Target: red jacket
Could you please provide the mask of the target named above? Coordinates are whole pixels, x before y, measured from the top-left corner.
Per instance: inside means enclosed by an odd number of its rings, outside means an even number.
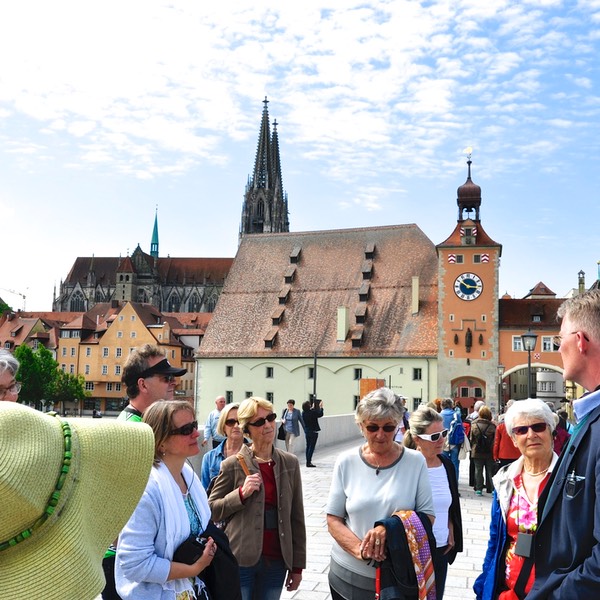
[[[494,440],[493,455],[494,460],[505,459],[515,459],[520,458],[521,454],[517,447],[513,443],[512,439],[508,434],[504,422],[498,423]]]

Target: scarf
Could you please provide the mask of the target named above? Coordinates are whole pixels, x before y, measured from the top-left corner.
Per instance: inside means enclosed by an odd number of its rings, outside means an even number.
[[[417,514],[415,511],[399,511],[398,515],[404,526],[408,543],[412,556],[418,587],[418,594],[419,600],[436,600],[436,592],[434,570],[431,551],[426,531]]]
[[[161,462],[156,468],[152,468],[150,477],[157,485],[163,502],[166,539],[166,545],[164,558],[171,560],[175,551],[181,543],[187,539],[190,534],[190,522],[184,502],[181,491],[166,465]],[[187,463],[183,465],[182,474],[189,487],[189,493],[195,505],[202,527],[206,528],[211,516],[206,494],[192,468]],[[189,578],[166,581],[163,585],[163,589],[173,591],[176,595],[187,591],[193,593],[193,585]],[[197,576],[194,583],[201,588],[205,586]]]

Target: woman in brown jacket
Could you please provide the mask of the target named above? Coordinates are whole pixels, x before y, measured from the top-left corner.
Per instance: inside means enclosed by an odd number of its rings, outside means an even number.
[[[277,415],[273,411],[273,404],[264,399],[251,396],[240,403],[237,417],[240,426],[252,442],[250,446],[243,446],[237,456],[231,456],[224,460],[209,498],[209,503],[214,521],[227,520],[226,530],[231,548],[240,566],[240,577],[243,600],[275,600],[280,597],[284,583],[287,591],[295,591],[299,586],[306,560],[306,539],[300,466],[297,457],[274,447]]]
[[[494,468],[493,449],[496,426],[491,420],[492,416],[489,408],[485,406],[479,410],[479,417],[472,424],[470,433],[471,451],[471,457],[473,458],[475,469],[475,491],[477,495],[482,495],[483,485],[483,470],[486,469],[486,479],[488,486],[487,493],[493,493],[492,478],[494,474]]]

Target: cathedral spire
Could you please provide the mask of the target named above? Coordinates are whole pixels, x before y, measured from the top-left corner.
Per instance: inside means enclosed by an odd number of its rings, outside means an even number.
[[[240,240],[243,235],[254,233],[289,232],[288,205],[287,196],[283,190],[277,121],[274,122],[273,135],[271,136],[267,97],[265,97],[253,174],[248,180],[245,191],[240,229]]]
[[[156,206],[155,218],[153,232],[152,236],[151,243],[150,255],[155,258],[159,258],[159,242],[158,229],[157,210]]]

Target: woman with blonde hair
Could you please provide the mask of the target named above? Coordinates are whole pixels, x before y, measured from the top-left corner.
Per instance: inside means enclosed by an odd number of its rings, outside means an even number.
[[[251,441],[251,446],[243,445],[237,456],[231,456],[224,460],[208,500],[215,521],[228,520],[226,530],[232,550],[240,566],[240,577],[243,600],[278,600],[284,585],[288,592],[298,589],[306,561],[306,537],[300,467],[297,457],[274,447],[277,416],[270,401],[257,397],[250,397],[240,403],[237,416],[241,428]]]
[[[457,553],[463,551],[463,542],[462,521],[457,479],[453,463],[443,452],[444,443],[449,431],[443,427],[443,417],[435,410],[427,406],[420,406],[411,416],[409,420],[410,427],[404,438],[404,446],[417,450],[425,457],[429,479],[431,484],[433,501],[436,517],[433,527],[436,546],[432,551],[436,585],[436,597],[441,600],[443,596],[448,566],[454,562]]]

